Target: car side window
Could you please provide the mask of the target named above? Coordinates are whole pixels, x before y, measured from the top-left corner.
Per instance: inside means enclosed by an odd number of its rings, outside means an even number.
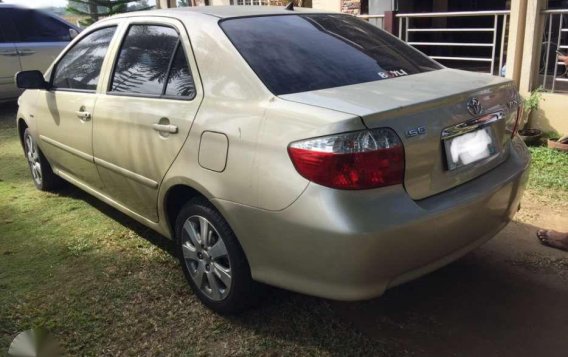
[[[19,36],[19,42],[65,42],[71,40],[69,30],[70,27],[64,23],[52,17],[42,13],[40,11],[28,9],[14,9],[13,14],[13,21]]]
[[[188,62],[181,43],[179,43],[174,57],[171,66],[164,94],[167,96],[182,97],[188,97],[188,99],[195,97],[195,86],[192,74],[188,64]]]
[[[111,83],[111,92],[128,93],[158,96],[162,94],[172,56],[178,42],[178,34],[172,27],[153,25],[131,25],[121,47]]]
[[[57,89],[67,89],[95,91],[97,85],[103,61],[117,26],[113,26],[95,30],[84,37],[71,48],[61,59],[56,65],[53,76],[52,86]]]
[[[131,25],[126,35],[120,50],[110,86],[110,93],[119,94],[131,94],[158,97],[163,96],[193,98],[195,94],[195,87],[185,54],[180,42],[178,32],[171,27],[160,25]]]
[[[12,16],[14,12],[12,8],[4,8],[0,10],[0,42],[18,42],[18,35],[12,20]]]

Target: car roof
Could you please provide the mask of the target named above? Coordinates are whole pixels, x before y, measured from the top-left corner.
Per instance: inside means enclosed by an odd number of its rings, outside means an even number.
[[[273,15],[290,15],[296,13],[328,13],[325,11],[314,10],[309,8],[302,8],[296,7],[293,11],[287,10],[283,7],[271,6],[233,6],[204,6],[188,7],[161,9],[136,12],[124,13],[111,18],[137,16],[165,16],[177,18],[183,18],[202,15],[206,15],[221,18],[228,18]]]
[[[0,9],[5,8],[9,8],[29,11],[33,11],[41,13],[67,25],[80,32],[81,28],[78,27],[68,21],[62,17],[58,15],[45,10],[46,9],[36,8],[32,8],[24,6],[22,6],[18,4],[4,3],[0,3]]]
[[[33,9],[24,6],[18,5],[20,4],[4,3],[0,3],[0,8],[11,8],[26,9],[31,10]]]

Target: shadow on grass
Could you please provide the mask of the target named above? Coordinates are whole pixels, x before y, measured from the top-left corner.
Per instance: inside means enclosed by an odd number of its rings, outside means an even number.
[[[266,294],[260,305],[239,315],[226,317],[231,324],[265,337],[265,341],[274,341],[274,346],[265,346],[269,352],[274,347],[274,353],[278,353],[278,349],[284,341],[316,351],[326,350],[333,355],[377,355],[378,351],[382,355],[386,348],[379,339],[367,337],[356,330],[350,324],[346,325],[331,308],[330,302],[326,300],[307,296],[271,287],[266,287]],[[110,206],[76,187],[68,185],[59,192],[61,196],[76,200],[81,200],[96,209],[103,214],[135,232],[142,238],[176,258],[174,242],[164,237],[134,220]],[[180,268],[179,275],[183,276]],[[191,288],[187,287],[188,293]]]
[[[16,117],[18,106],[16,102],[9,102],[5,103],[0,103],[0,129],[16,128]]]
[[[381,298],[355,303],[334,302],[270,288],[260,307],[226,319],[233,328],[242,329],[262,337],[263,351],[276,354],[292,345],[304,352],[317,351],[339,356],[350,355],[458,355],[462,356],[499,355],[531,356],[536,355],[561,356],[560,351],[565,351],[565,327],[568,323],[565,306],[568,299],[568,254],[540,246],[533,235],[538,227],[514,222],[505,229],[496,239],[451,265],[418,280],[390,290]],[[132,230],[155,246],[175,257],[174,243],[79,189],[69,185],[60,192],[62,196],[85,202],[105,215]]]
[[[542,351],[553,357],[561,349],[568,315],[562,313],[568,300],[568,273],[560,271],[568,265],[568,256],[542,247],[533,238],[537,227],[514,222],[493,241],[458,261],[421,279],[390,290],[381,298],[363,302],[349,303],[335,302],[294,293],[270,287],[265,298],[257,308],[226,319],[232,324],[261,336],[271,345],[265,347],[277,353],[283,341],[309,349],[324,350],[333,355],[461,355],[465,356],[511,354],[519,356],[530,356]],[[76,188],[68,187],[60,193],[70,198],[82,200],[109,217],[119,222],[156,246],[175,256],[174,243],[163,237],[102,202]],[[535,332],[533,326],[541,326],[543,332]]]
[[[61,196],[83,201],[99,211],[106,216],[130,229],[147,241],[171,255],[172,257],[176,258],[174,242],[140,223],[100,200],[84,191],[68,183],[57,193]]]

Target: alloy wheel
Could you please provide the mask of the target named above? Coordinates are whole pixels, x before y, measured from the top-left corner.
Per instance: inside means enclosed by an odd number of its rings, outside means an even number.
[[[32,176],[35,182],[40,186],[42,182],[42,173],[39,153],[31,135],[26,135],[25,139],[26,149],[26,157],[31,170]]]
[[[184,222],[181,240],[181,244],[184,261],[189,271],[191,278],[197,287],[210,299],[216,301],[220,301],[226,298],[230,292],[232,279],[231,265],[227,249],[223,240],[215,227],[205,218],[199,215],[195,215],[190,217]]]

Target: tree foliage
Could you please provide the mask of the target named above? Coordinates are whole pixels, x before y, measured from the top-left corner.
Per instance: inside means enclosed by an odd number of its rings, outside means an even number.
[[[153,7],[148,6],[147,0],[73,0],[69,0],[67,11],[76,15],[87,17],[79,22],[81,26],[88,26],[102,18],[125,12],[132,11],[146,10]]]

